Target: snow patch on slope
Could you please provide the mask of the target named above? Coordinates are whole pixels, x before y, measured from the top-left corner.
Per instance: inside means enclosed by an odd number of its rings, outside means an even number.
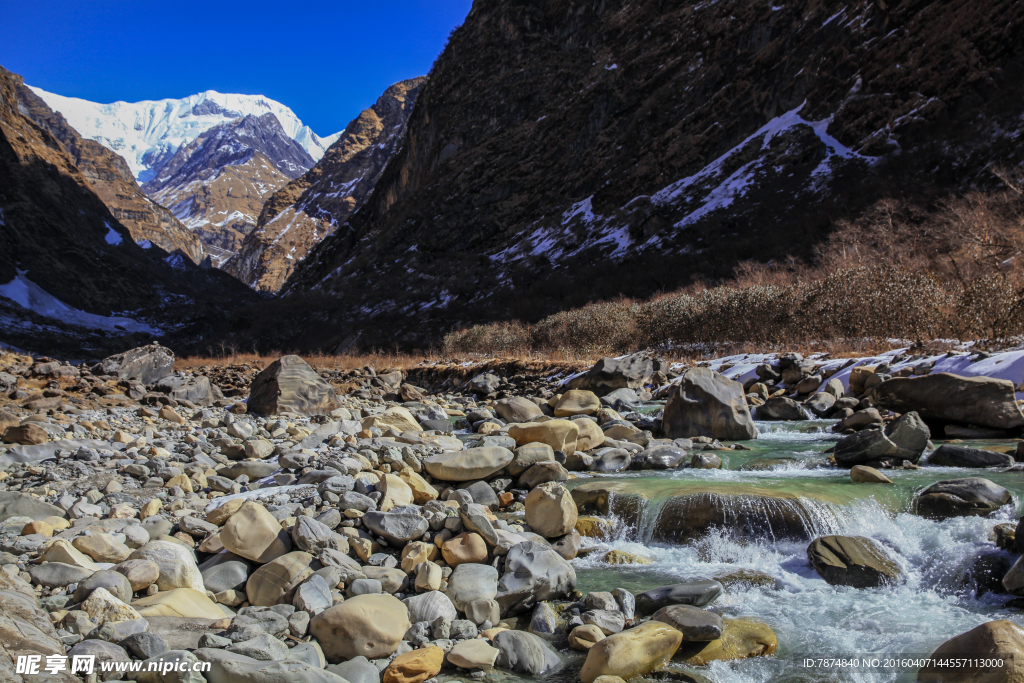
[[[104,222],[108,231],[105,236],[105,242],[110,245],[115,246],[120,245],[123,240],[122,236],[108,223]]]
[[[115,333],[122,332],[140,332],[152,334],[159,334],[161,330],[129,318],[91,314],[72,307],[64,303],[25,277],[26,271],[17,270],[17,276],[8,283],[0,285],[0,295],[9,299],[20,306],[39,315],[72,325]]]

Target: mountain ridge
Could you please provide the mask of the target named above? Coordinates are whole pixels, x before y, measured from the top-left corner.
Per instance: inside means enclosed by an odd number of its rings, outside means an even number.
[[[378,343],[416,314],[420,330],[402,332],[410,343],[424,343],[446,326],[506,318],[533,319],[596,299],[653,295],[699,279],[726,279],[739,261],[813,257],[814,246],[834,231],[837,221],[894,192],[926,198],[988,181],[984,169],[992,163],[1019,160],[1021,120],[1009,103],[1022,88],[1021,41],[1024,8],[1004,0],[983,4],[918,0],[895,4],[809,0],[772,7],[735,1],[573,4],[567,0],[539,4],[501,0],[479,0],[436,63],[408,124],[406,139],[365,204],[302,262],[281,291],[294,296],[291,306],[316,293],[334,326],[322,326],[318,344],[325,349],[358,332]]]
[[[372,192],[376,182],[401,142],[405,132],[405,126],[425,77],[399,81],[387,88],[377,101],[349,123],[338,139],[312,169],[271,195],[262,207],[255,229],[245,238],[237,254],[223,267],[245,283],[261,291],[277,292],[294,268],[319,241],[329,235],[353,213]]]
[[[250,289],[216,269],[198,267],[180,252],[169,253],[158,246],[135,244],[128,229],[117,220],[76,165],[61,140],[20,110],[18,91],[24,80],[0,67],[0,213],[0,342],[34,352],[78,357],[105,354],[147,342],[157,336],[185,348],[211,339],[224,325],[228,311],[256,300]]]
[[[50,93],[39,88],[28,86],[54,110],[60,112],[83,137],[95,140],[123,156],[140,183],[148,182],[182,145],[194,140],[212,127],[253,114],[275,113],[289,137],[297,141],[315,162],[341,133],[319,137],[286,106],[262,95],[225,94],[209,90],[182,98],[169,98],[128,103],[123,101],[106,104]]]
[[[83,138],[70,126],[62,115],[51,110],[33,91],[22,84],[17,87],[18,107],[20,112],[51,133],[61,142],[77,167],[117,219],[129,229],[133,240],[137,243],[147,241],[171,252],[179,250],[197,264],[201,264],[206,255],[202,244],[197,237],[178,221],[168,209],[150,199],[137,184],[124,159],[97,142]]]
[[[255,228],[266,197],[289,181],[299,176],[316,163],[298,143],[289,137],[274,113],[250,115],[221,124],[205,131],[196,139],[182,146],[162,167],[156,177],[141,187],[149,196],[165,205],[212,250],[215,264],[219,266],[239,249],[243,239]]]

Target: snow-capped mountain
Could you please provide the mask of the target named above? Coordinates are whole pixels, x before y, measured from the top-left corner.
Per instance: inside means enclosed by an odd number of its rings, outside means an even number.
[[[102,104],[54,94],[29,86],[52,109],[59,112],[85,138],[95,140],[122,156],[141,184],[153,179],[182,146],[191,142],[213,127],[251,115],[274,114],[288,136],[295,141],[317,162],[341,133],[320,138],[285,105],[260,95],[223,94],[211,90],[180,99]]]
[[[165,206],[206,244],[215,264],[219,266],[238,250],[243,240],[255,227],[266,197],[311,168],[315,162],[299,143],[289,136],[273,113],[260,116],[251,115],[213,127],[188,144],[182,146],[151,181],[141,187],[151,198]]]

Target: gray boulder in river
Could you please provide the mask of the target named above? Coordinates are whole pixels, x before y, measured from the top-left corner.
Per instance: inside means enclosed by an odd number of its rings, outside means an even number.
[[[835,446],[834,457],[837,464],[844,467],[883,460],[903,460],[915,462],[919,459],[928,443],[930,432],[927,426],[915,412],[909,412],[883,429],[877,428],[865,429],[842,439]]]
[[[935,373],[916,377],[903,377],[886,380],[868,392],[873,405],[900,413],[916,410],[924,419],[1007,430],[1024,428],[1024,414],[1016,404],[1014,384],[1008,380],[985,377],[964,377],[949,373]]]
[[[965,478],[937,482],[920,493],[916,499],[918,515],[935,519],[989,514],[1012,501],[1012,496],[1006,489],[984,478]]]
[[[901,569],[876,542],[866,537],[833,535],[816,538],[809,546],[807,550],[808,559],[819,575],[831,585],[843,585],[861,588],[878,587],[895,583],[901,576]]]
[[[928,456],[928,464],[939,466],[971,468],[1004,467],[1013,466],[1014,458],[1006,453],[946,444],[941,446]]]
[[[663,431],[669,439],[703,436],[726,440],[748,440],[756,438],[757,431],[750,414],[741,384],[707,368],[691,368],[680,379],[678,384],[671,389],[663,415]]]

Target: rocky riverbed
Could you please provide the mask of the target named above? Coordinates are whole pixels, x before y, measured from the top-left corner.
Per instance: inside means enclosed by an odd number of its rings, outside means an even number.
[[[1024,480],[1015,456],[1024,423],[1014,383],[1003,377],[1018,358],[895,353],[872,359],[745,356],[681,368],[646,354],[603,360],[582,374],[363,370],[319,373],[294,355],[267,366],[175,373],[173,353],[155,344],[84,366],[8,354],[0,359],[0,641],[3,678],[35,680],[16,671],[18,656],[95,655],[99,661],[168,661],[209,664],[205,671],[99,672],[98,677],[172,683],[284,682],[417,683],[447,677],[498,679],[540,676],[605,683],[638,678],[689,681],[806,681],[824,677],[802,665],[810,657],[967,655],[1024,656],[1024,569],[1015,539]],[[940,680],[941,672],[907,666],[831,672],[841,680]],[[988,680],[1016,680],[1024,664],[1009,663]],[[58,669],[43,677],[76,678]]]

